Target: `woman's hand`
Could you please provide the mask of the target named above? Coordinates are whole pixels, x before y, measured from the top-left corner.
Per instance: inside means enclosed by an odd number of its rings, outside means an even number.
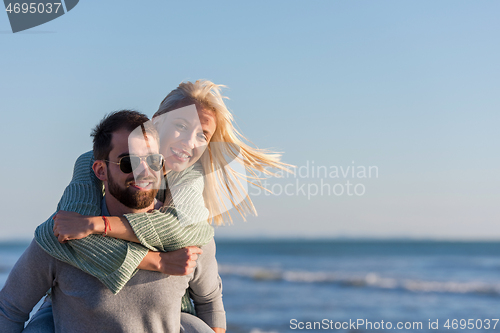
[[[174,251],[168,252],[157,252],[149,251],[147,255],[143,259],[138,267],[140,269],[145,270],[156,271],[164,274],[181,276],[191,274],[194,270],[198,256],[203,252],[198,246],[191,246]]]
[[[96,226],[99,221],[104,224],[101,217],[89,216],[85,216],[74,212],[60,211],[53,217],[54,222],[54,226],[53,230],[55,235],[60,243],[65,243],[69,240],[79,239],[84,238],[93,233],[98,233]]]
[[[203,251],[197,246],[192,246],[169,252],[159,252],[160,260],[159,267],[158,271],[164,274],[175,275],[181,276],[191,274],[196,266],[198,255],[202,254]]]

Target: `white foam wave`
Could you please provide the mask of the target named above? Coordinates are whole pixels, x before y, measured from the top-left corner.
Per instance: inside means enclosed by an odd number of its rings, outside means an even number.
[[[373,272],[366,274],[351,274],[343,272],[323,272],[291,271],[258,267],[239,266],[227,265],[219,265],[219,272],[224,275],[240,276],[256,280],[272,281],[270,280],[300,283],[327,283],[343,285],[355,287],[368,287],[386,289],[401,289],[413,292],[433,292],[454,293],[469,294],[467,293],[482,294],[486,294],[500,296],[500,283],[490,283],[479,281],[430,281],[414,279],[402,279],[385,277]]]

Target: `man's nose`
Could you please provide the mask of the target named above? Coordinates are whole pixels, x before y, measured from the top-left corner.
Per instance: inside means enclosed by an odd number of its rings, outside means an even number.
[[[137,168],[134,170],[134,174],[137,178],[139,176],[143,177],[147,177],[153,175],[155,175],[154,174],[147,163],[144,159],[141,159],[141,161]]]

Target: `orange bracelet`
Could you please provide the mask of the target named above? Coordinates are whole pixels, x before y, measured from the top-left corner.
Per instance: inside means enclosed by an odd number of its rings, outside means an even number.
[[[107,236],[107,232],[112,230],[111,229],[110,224],[106,216],[102,216],[102,218],[104,222],[105,226],[104,233],[101,235],[106,236]]]

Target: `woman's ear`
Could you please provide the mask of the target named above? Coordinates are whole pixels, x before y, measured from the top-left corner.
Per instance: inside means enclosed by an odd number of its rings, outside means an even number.
[[[107,166],[105,161],[101,160],[98,160],[94,162],[92,168],[97,178],[101,180],[102,181],[107,181]]]

